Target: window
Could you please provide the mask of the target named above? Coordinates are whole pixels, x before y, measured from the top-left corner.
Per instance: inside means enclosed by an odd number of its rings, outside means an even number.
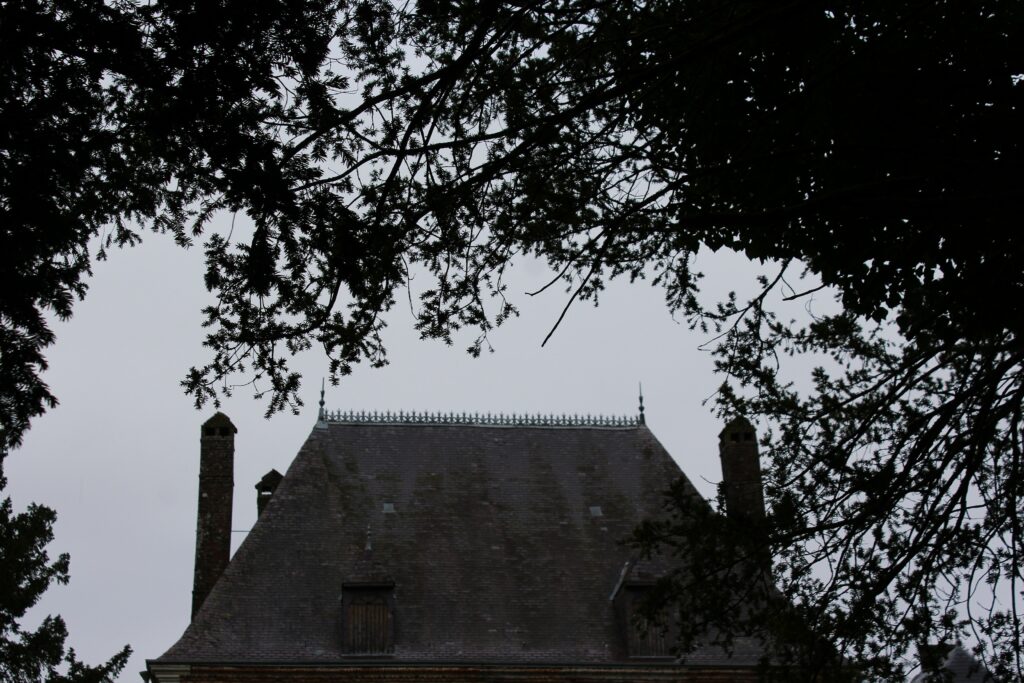
[[[673,658],[672,650],[677,635],[677,626],[671,619],[670,614],[657,621],[648,619],[644,614],[645,603],[650,591],[650,586],[636,585],[625,585],[623,592],[624,603],[622,613],[629,657],[634,658]]]
[[[351,655],[379,656],[392,654],[394,649],[393,585],[347,585],[343,587],[342,608],[342,635],[344,653]]]

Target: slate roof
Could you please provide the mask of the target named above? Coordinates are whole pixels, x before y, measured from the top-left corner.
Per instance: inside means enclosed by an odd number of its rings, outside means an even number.
[[[610,600],[631,552],[620,543],[642,519],[660,514],[663,490],[683,473],[646,426],[606,427],[554,427],[331,423],[313,430],[264,511],[185,633],[156,663],[317,664],[353,661],[341,650],[340,601],[343,585],[365,571],[367,530],[371,538],[373,566],[394,580],[394,663],[635,664],[625,653],[625,637]],[[757,662],[757,647],[741,641],[730,660],[719,650],[700,650],[686,659],[693,665],[743,665]]]
[[[951,675],[946,679],[952,683],[982,683],[995,680],[982,663],[960,645],[955,645],[948,654],[943,664],[943,669]],[[928,680],[928,674],[921,672],[912,678],[911,683],[923,683]]]

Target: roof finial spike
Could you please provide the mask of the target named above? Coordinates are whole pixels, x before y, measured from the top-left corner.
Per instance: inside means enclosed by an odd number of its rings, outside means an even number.
[[[640,425],[644,425],[645,423],[644,405],[643,401],[642,386],[642,381],[639,385],[639,412],[638,421]]]
[[[326,418],[325,407],[325,380],[326,379],[322,378],[322,383],[320,396],[319,407],[318,420],[323,422]]]

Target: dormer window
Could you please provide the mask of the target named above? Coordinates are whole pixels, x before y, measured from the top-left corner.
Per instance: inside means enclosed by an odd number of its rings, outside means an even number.
[[[663,619],[656,620],[648,618],[645,612],[646,602],[651,590],[651,584],[628,583],[623,586],[619,596],[621,601],[620,614],[622,626],[626,636],[627,653],[630,658],[651,658],[666,659],[673,658],[672,648],[675,643],[678,627],[669,615],[664,615]]]
[[[394,653],[394,617],[393,584],[347,584],[343,587],[342,604],[342,643],[344,652],[348,655],[359,656],[387,656]]]

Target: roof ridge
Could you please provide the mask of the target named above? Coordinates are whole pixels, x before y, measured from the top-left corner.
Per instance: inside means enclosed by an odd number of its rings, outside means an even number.
[[[512,426],[563,427],[639,427],[644,421],[638,416],[617,416],[566,414],[558,415],[554,414],[478,413],[397,411],[323,411],[324,419],[330,423],[355,424],[390,424]]]

